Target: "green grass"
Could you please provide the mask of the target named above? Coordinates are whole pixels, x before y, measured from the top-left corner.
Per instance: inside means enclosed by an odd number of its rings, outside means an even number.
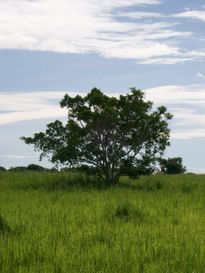
[[[0,173],[0,273],[78,273],[82,272],[93,273],[205,273],[205,175],[152,176],[139,178],[136,182],[123,177],[119,186],[114,186],[108,189],[103,186],[101,181],[95,181],[84,176],[61,173]]]

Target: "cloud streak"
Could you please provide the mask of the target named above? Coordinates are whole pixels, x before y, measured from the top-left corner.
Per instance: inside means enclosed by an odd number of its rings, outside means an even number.
[[[205,21],[205,10],[200,11],[198,10],[189,10],[191,11],[187,11],[173,15],[174,17],[183,18],[194,19],[198,20]]]
[[[199,107],[197,106],[205,107],[205,91],[204,93],[205,86],[203,85],[195,84],[197,85],[189,85],[185,86],[173,85],[163,86],[152,88],[146,90],[146,94],[148,99],[158,104],[164,103],[172,105],[181,105],[186,104],[186,105],[194,107],[194,106]]]
[[[204,79],[205,78],[204,74],[200,73],[197,73],[197,77],[202,78],[200,79]]]
[[[36,155],[19,155],[5,154],[0,154],[0,158],[4,158],[17,159],[24,159],[37,158],[40,156]]]
[[[140,11],[141,7],[161,4],[160,0],[114,0],[110,1],[106,0],[100,2],[97,0],[61,0],[57,1],[53,0],[0,0],[0,49],[21,49],[45,51],[54,51],[64,53],[76,53],[80,54],[89,53],[96,53],[107,58],[135,59],[137,62],[147,64],[155,64],[160,63],[171,64],[191,60],[195,58],[194,54],[187,56],[186,50],[182,49],[177,42],[178,38],[185,39],[191,35],[191,31],[186,32],[180,30],[176,30],[176,23],[161,20],[167,16],[159,13]],[[128,7],[137,8],[139,11],[133,12],[124,12],[121,10]],[[154,20],[143,22],[138,19],[151,18]],[[180,13],[174,17],[180,17]],[[118,20],[123,17],[125,20]]]
[[[65,109],[61,109],[59,105],[59,101],[61,100],[65,93],[66,92],[37,92],[33,93],[0,93],[0,107],[1,111],[3,111],[0,115],[0,125],[29,120],[41,119],[52,118],[61,118],[66,117],[66,113]],[[76,93],[71,93],[74,95]]]
[[[152,101],[157,105],[165,105],[170,112],[174,114],[174,118],[171,122],[172,131],[171,132],[171,137],[178,139],[201,138],[205,137],[205,100],[205,85],[190,85],[184,86],[172,85],[164,86],[152,88],[146,90],[146,98]]]

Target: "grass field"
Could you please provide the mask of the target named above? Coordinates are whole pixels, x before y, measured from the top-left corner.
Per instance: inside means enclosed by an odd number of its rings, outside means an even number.
[[[122,179],[120,185],[107,189],[96,184],[92,187],[89,180],[84,177],[64,173],[17,173],[1,172],[0,178],[0,273],[78,273],[82,272],[91,273],[194,273],[205,273],[205,175],[151,176],[132,181],[127,178]]]

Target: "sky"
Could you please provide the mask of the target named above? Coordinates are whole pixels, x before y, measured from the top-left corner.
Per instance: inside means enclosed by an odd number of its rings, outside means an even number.
[[[95,86],[108,95],[128,94],[130,87],[135,87],[145,92],[146,98],[154,102],[154,106],[165,105],[169,112],[173,113],[174,117],[169,123],[171,134],[170,141],[172,145],[165,150],[164,158],[182,156],[184,164],[189,172],[204,173],[205,169],[205,12],[205,0],[82,0],[0,0],[0,165],[8,168],[12,166],[26,166],[31,163],[40,164],[46,167],[53,166],[45,159],[39,163],[39,153],[34,151],[33,147],[25,144],[20,140],[20,136],[32,136],[35,132],[43,131],[48,123],[58,119],[66,122],[66,110],[60,108],[59,103],[65,93],[72,95],[80,94],[84,95]]]

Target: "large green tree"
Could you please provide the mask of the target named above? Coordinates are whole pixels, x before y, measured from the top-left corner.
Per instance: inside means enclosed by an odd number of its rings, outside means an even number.
[[[22,137],[26,144],[33,144],[36,150],[41,152],[40,158],[50,155],[51,162],[60,162],[71,166],[75,166],[85,164],[89,166],[93,166],[103,174],[108,185],[118,182],[120,174],[139,165],[143,162],[152,161],[161,154],[169,143],[169,131],[167,121],[173,117],[163,106],[159,107],[154,111],[152,111],[152,102],[145,100],[143,92],[132,87],[129,94],[116,97],[111,97],[104,94],[97,88],[93,88],[85,97],[78,96],[70,97],[67,93],[60,103],[61,107],[66,107],[68,110],[68,120],[65,125],[60,121],[56,120],[55,122],[48,124],[45,132],[36,133],[33,137]]]

